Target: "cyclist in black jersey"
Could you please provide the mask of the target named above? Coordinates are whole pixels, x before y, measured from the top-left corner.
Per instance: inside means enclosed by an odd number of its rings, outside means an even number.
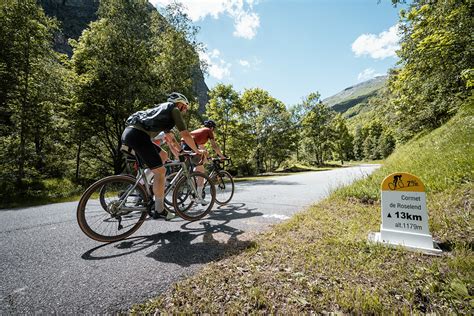
[[[140,111],[133,114],[126,121],[127,126],[124,131],[121,138],[122,142],[126,149],[133,149],[138,157],[150,168],[154,175],[153,190],[155,198],[155,211],[152,217],[157,218],[164,215],[167,219],[173,218],[173,214],[165,214],[164,207],[164,198],[165,170],[160,155],[161,148],[153,144],[153,138],[161,132],[168,132],[175,126],[179,130],[180,135],[193,151],[198,154],[205,154],[205,150],[200,150],[195,144],[191,135],[186,126],[181,113],[187,111],[189,103],[185,96],[176,92],[174,92],[169,95],[167,102],[156,105],[152,108],[144,111]]]

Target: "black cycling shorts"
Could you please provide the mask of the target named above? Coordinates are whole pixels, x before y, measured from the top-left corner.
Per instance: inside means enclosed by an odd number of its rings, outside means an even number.
[[[149,135],[145,132],[135,128],[127,127],[124,131],[121,138],[122,143],[132,148],[138,156],[140,160],[146,164],[148,168],[153,169],[160,167],[164,164],[162,161],[159,154],[162,149],[158,146],[154,145]]]

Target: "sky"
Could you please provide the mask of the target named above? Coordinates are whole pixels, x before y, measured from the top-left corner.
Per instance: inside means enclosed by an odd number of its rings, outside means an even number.
[[[232,84],[235,90],[240,92],[252,88],[261,88],[267,91],[274,97],[289,106],[299,103],[312,92],[319,92],[323,100],[350,86],[383,74],[396,65],[397,59],[395,52],[399,44],[399,36],[397,32],[398,14],[400,7],[394,8],[389,0],[349,0],[182,0],[185,9],[194,24],[200,28],[197,39],[207,47],[205,53],[200,54],[201,59],[206,61],[209,66],[205,81],[211,90],[217,83]],[[159,9],[174,0],[150,0]]]

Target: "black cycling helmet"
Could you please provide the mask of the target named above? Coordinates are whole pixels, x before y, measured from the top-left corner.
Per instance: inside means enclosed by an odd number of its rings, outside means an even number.
[[[204,121],[204,126],[210,128],[214,128],[216,127],[216,123],[212,120],[208,120]]]

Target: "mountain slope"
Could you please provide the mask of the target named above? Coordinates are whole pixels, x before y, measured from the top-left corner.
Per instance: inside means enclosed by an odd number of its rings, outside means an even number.
[[[353,107],[359,104],[364,103],[371,97],[375,95],[385,84],[388,76],[379,76],[372,79],[355,85],[347,88],[340,92],[330,97],[323,100],[323,103],[327,105],[337,112],[343,113],[347,111]]]

